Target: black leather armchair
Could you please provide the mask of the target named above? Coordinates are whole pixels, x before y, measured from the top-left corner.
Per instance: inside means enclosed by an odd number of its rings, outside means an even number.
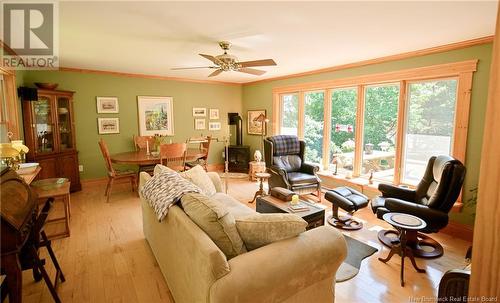
[[[268,182],[270,189],[276,187],[283,187],[301,194],[315,193],[321,202],[321,180],[316,174],[319,170],[319,166],[304,162],[305,142],[300,140],[295,136],[278,135],[264,139],[264,147],[265,161],[271,176]],[[282,144],[278,149],[277,145],[284,140],[292,143],[287,147]]]
[[[448,214],[459,195],[465,178],[465,167],[461,162],[449,156],[442,155],[435,157],[431,157],[429,161],[424,175],[422,179],[415,190],[406,189],[386,184],[380,184],[378,188],[382,195],[371,200],[373,212],[381,219],[384,214],[390,212],[395,212],[404,213],[416,216],[424,220],[428,225],[421,231],[425,233],[436,233],[448,224]],[[414,239],[408,239],[408,245],[412,247],[415,256],[427,258],[440,257],[443,253],[443,249],[441,245],[431,238],[420,233],[414,233]],[[390,247],[393,237],[387,236],[396,231],[386,231],[384,230],[379,232],[379,241]],[[422,246],[433,247],[431,251],[423,249]]]

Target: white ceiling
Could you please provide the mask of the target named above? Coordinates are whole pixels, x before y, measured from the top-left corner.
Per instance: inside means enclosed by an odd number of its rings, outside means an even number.
[[[213,2],[138,2],[60,2],[60,54],[61,66],[196,79],[208,79],[241,83],[333,66],[492,35],[494,31],[498,1],[392,2]],[[268,71],[261,77],[234,72],[227,72],[213,78],[206,78],[212,69],[173,71],[171,67],[182,67],[211,65],[209,61],[199,56],[198,53],[217,55],[223,52],[216,43],[221,40],[228,40],[234,44],[230,52],[242,61],[271,58],[277,62],[278,66],[261,68]]]

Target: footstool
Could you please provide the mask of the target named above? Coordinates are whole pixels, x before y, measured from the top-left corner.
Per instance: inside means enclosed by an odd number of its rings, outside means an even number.
[[[349,187],[337,187],[337,188],[330,190],[325,193],[325,199],[332,203],[332,216],[327,219],[328,223],[337,228],[348,230],[354,230],[361,229],[363,225],[361,222],[353,219],[353,214],[358,210],[367,206],[368,204],[368,197],[361,193]],[[347,216],[339,217],[338,210],[339,207],[348,213]]]

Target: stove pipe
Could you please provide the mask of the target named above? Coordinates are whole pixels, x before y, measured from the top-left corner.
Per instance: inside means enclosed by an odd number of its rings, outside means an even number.
[[[236,145],[242,145],[242,119],[239,115],[238,113],[228,113],[229,126],[230,125],[235,125],[236,127]]]

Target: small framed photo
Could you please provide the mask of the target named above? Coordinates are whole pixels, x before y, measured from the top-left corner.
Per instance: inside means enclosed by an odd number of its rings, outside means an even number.
[[[207,113],[207,109],[205,108],[193,108],[192,111],[193,117],[206,117]]]
[[[195,130],[205,130],[206,128],[206,120],[204,119],[195,119]]]
[[[221,128],[221,122],[209,122],[209,131],[219,131]]]
[[[219,113],[219,109],[210,109],[209,112],[209,116],[210,120],[216,120],[220,119]]]
[[[119,113],[118,97],[97,97],[97,103],[96,101],[97,107],[97,113]]]
[[[98,118],[98,133],[101,134],[118,134],[119,132],[119,118]]]

